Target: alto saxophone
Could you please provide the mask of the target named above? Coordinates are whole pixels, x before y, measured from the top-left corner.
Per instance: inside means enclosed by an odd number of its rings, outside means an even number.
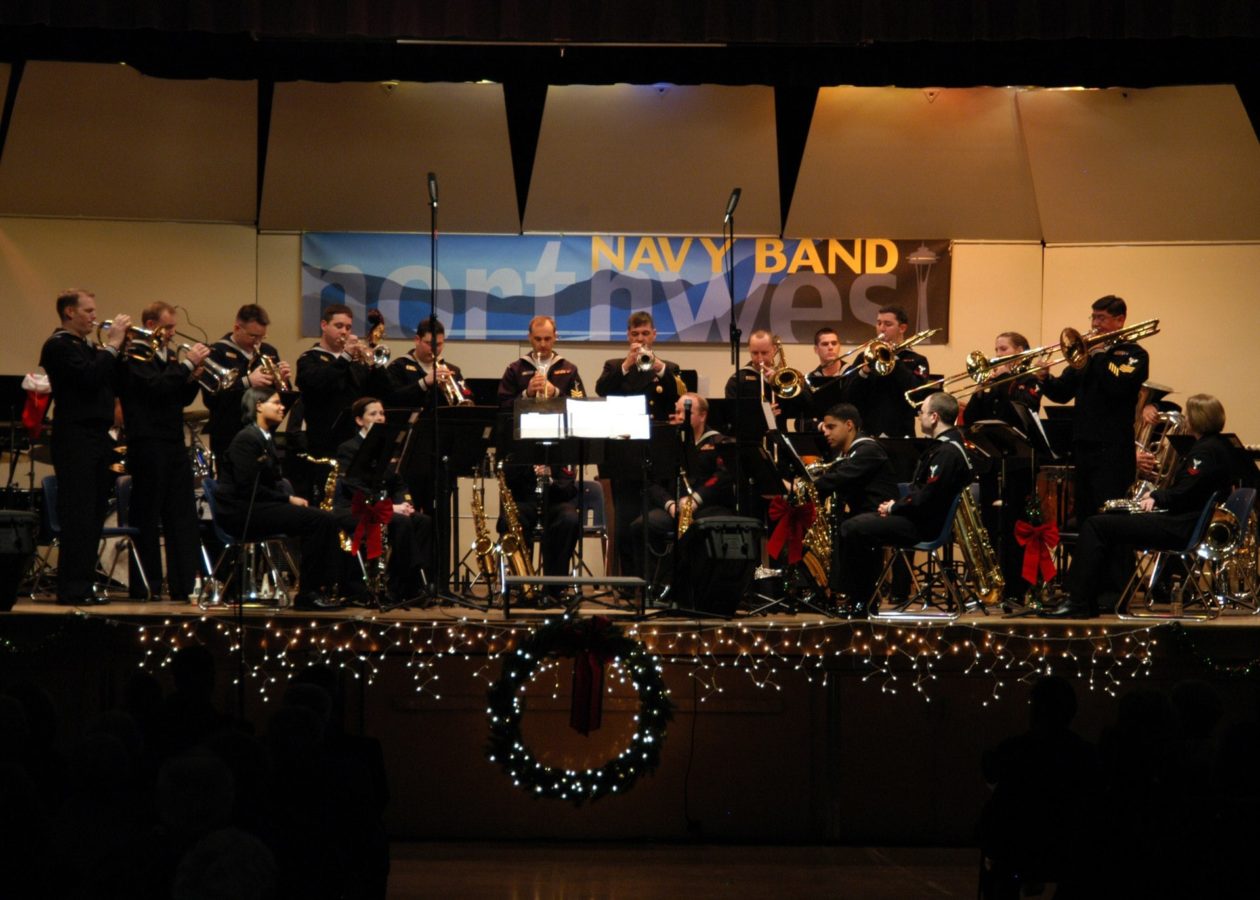
[[[818,587],[824,591],[828,589],[832,555],[831,519],[834,497],[828,497],[826,501],[820,503],[817,488],[811,479],[797,478],[792,492],[794,505],[801,506],[812,503],[816,511],[815,517],[802,540],[803,552],[803,563]]]
[[[974,577],[976,594],[984,606],[993,606],[1001,602],[1005,585],[1005,579],[988,533],[981,519],[980,511],[969,485],[963,489],[954,522],[954,532],[965,562]]]
[[[496,474],[503,513],[507,526],[507,531],[500,539],[499,548],[509,573],[517,577],[532,577],[534,573],[530,557],[530,548],[524,537],[515,500],[506,482],[502,461],[496,467]],[[523,597],[533,600],[535,594],[535,586],[526,584],[521,586]]]
[[[329,467],[328,475],[325,479],[318,508],[323,511],[332,513],[334,509],[335,493],[340,474],[340,464],[335,458],[322,458],[303,453],[297,456],[309,463],[320,465],[325,465]],[[339,531],[339,545],[342,551],[353,554],[353,537],[344,531]]]
[[[471,509],[475,532],[475,539],[472,546],[481,572],[487,579],[494,577],[497,567],[497,558],[498,550],[490,534],[486,517],[484,503],[484,485],[483,470],[478,466],[477,480],[472,492]]]

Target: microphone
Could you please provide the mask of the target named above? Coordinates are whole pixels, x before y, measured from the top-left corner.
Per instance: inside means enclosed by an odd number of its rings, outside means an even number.
[[[436,174],[430,171],[427,176],[428,190],[431,206],[438,207],[438,191]]]
[[[738,204],[741,194],[741,188],[735,187],[731,194],[725,211],[724,224],[729,223]]]
[[[684,412],[682,424],[687,428],[691,428],[691,423],[692,399],[685,399],[683,406],[684,407],[683,412]]]

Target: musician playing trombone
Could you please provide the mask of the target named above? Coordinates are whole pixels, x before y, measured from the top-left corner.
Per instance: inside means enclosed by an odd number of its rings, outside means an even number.
[[[1045,377],[1043,387],[1044,396],[1060,404],[1075,400],[1075,412],[1072,422],[1072,449],[1075,468],[1075,506],[1078,524],[1097,512],[1106,500],[1125,496],[1135,477],[1135,414],[1141,386],[1149,378],[1149,354],[1135,341],[1120,341],[1110,344],[1102,342],[1091,347],[1089,359],[1083,368],[1068,367],[1059,375]],[[1124,328],[1127,314],[1126,301],[1116,295],[1106,295],[1092,303],[1091,326],[1093,333],[1104,334]],[[1143,410],[1143,415],[1155,415],[1153,406],[1150,411]]]
[[[892,370],[885,375],[880,375],[861,357],[845,371],[845,399],[859,409],[867,432],[875,436],[914,437],[915,410],[906,403],[905,392],[923,384],[929,371],[928,360],[910,347],[897,351]],[[878,311],[875,323],[876,339],[895,346],[907,340],[908,318],[901,306],[885,306]]]
[[[135,547],[154,595],[158,593],[162,578],[161,538],[165,536],[166,580],[171,601],[188,602],[194,588],[199,566],[199,536],[192,469],[185,445],[184,409],[196,399],[199,385],[197,379],[211,350],[200,341],[190,345],[182,361],[170,348],[177,322],[174,307],[158,300],[148,305],[141,314],[142,327],[152,332],[155,339],[143,353],[128,353],[121,397],[127,433],[127,469],[133,478],[128,523],[141,530]],[[129,580],[130,596],[143,597],[141,579],[133,567]]]

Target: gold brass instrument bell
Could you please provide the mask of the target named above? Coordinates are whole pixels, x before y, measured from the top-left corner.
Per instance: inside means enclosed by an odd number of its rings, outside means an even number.
[[[781,340],[777,336],[773,338],[774,350],[774,370],[769,379],[772,391],[778,397],[786,400],[798,397],[804,389],[805,381],[803,374],[798,370],[787,366],[785,353]]]
[[[875,338],[857,347],[840,357],[840,362],[857,353],[859,361],[854,363],[851,369],[864,364],[870,367],[875,374],[881,377],[888,375],[895,369],[898,354],[901,350],[911,348],[927,340],[942,330],[939,327],[917,332],[899,343],[894,344],[881,338]]]
[[[128,357],[144,362],[153,359],[163,342],[161,334],[153,330],[133,325],[129,325],[126,330],[127,341],[124,346],[124,352]],[[107,343],[104,333],[110,331],[113,325],[113,320],[105,320],[96,326],[96,340],[99,346],[105,347]]]

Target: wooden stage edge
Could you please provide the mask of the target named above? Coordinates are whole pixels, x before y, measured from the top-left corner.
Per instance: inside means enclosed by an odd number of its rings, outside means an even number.
[[[986,612],[970,611],[953,621],[844,619],[810,611],[795,613],[773,611],[768,614],[738,614],[733,617],[704,616],[668,609],[649,609],[646,619],[637,619],[637,609],[627,603],[610,606],[586,600],[576,608],[578,617],[606,616],[622,625],[658,628],[662,630],[738,627],[753,629],[811,628],[869,626],[900,628],[932,628],[959,627],[1008,632],[1034,631],[1052,633],[1069,629],[1102,628],[1109,630],[1145,629],[1173,623],[1167,618],[1122,619],[1112,614],[1090,619],[1060,619],[1005,615],[999,607]],[[450,604],[398,608],[390,611],[351,606],[336,610],[305,610],[247,607],[242,617],[254,624],[261,620],[288,622],[313,621],[324,623],[343,621],[413,624],[491,624],[528,626],[565,613],[562,606],[541,610],[514,606],[507,617],[501,607],[481,610]],[[91,618],[143,621],[191,618],[236,619],[240,614],[234,605],[221,605],[204,610],[195,604],[164,601],[141,602],[117,599],[107,604],[80,607],[57,605],[52,597],[32,599],[22,596],[8,613],[0,613],[0,624],[7,617],[23,617],[76,615]],[[1180,620],[1183,627],[1199,629],[1260,629],[1260,616],[1242,610],[1224,612],[1214,620]]]

